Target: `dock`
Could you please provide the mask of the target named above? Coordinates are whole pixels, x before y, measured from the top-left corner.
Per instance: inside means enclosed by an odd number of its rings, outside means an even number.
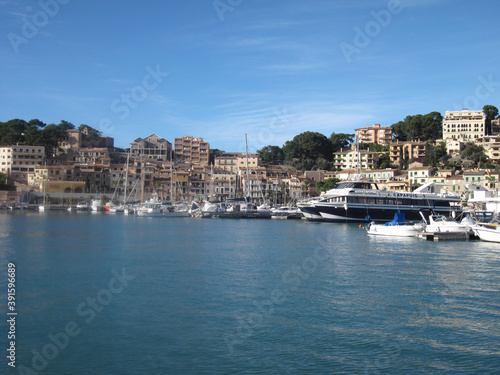
[[[478,239],[474,234],[470,232],[463,231],[461,232],[422,232],[417,234],[417,237],[429,241],[437,241],[456,240],[467,241],[471,239]]]
[[[205,212],[197,213],[196,217],[197,216],[203,218],[210,218],[233,219],[239,219],[243,218],[248,219],[269,219],[271,216],[270,212],[261,211],[263,212],[255,211],[245,212],[241,211],[231,212],[224,211],[222,212]]]

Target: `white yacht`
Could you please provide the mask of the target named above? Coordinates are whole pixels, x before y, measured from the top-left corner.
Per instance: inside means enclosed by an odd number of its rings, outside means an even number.
[[[479,238],[484,241],[500,243],[500,217],[498,214],[494,219],[487,223],[479,223],[475,226],[473,228],[474,231]]]
[[[375,183],[359,181],[345,181],[337,184],[335,188],[330,190],[319,200],[297,205],[309,220],[320,215],[325,221],[342,222],[391,221],[397,211],[404,212],[408,220],[420,220],[420,211],[428,215],[433,212],[438,214],[451,215],[452,210],[459,214],[462,210],[460,197],[455,195],[445,195],[433,192],[436,183],[429,183],[417,189],[413,192],[398,192],[379,190]]]

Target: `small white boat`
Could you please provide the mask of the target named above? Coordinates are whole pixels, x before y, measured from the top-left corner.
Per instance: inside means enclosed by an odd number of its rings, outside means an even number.
[[[76,206],[76,210],[79,211],[88,211],[89,209],[89,204],[87,202],[83,201],[82,202],[78,202]]]
[[[187,217],[191,216],[189,212],[189,209],[186,204],[182,203],[178,203],[178,204],[167,205],[163,205],[162,209],[164,218],[165,217]]]
[[[450,218],[443,215],[429,215],[429,223],[425,227],[425,232],[431,233],[440,232],[472,232],[472,227],[475,223],[472,222],[469,216],[465,218],[460,222],[455,221],[453,218]]]
[[[163,216],[162,204],[157,195],[153,194],[152,198],[148,200],[143,203],[137,208],[135,212],[137,216],[148,217],[158,217]]]
[[[98,211],[102,211],[103,209],[101,198],[94,198],[96,199],[92,199],[90,209],[91,207],[91,211],[98,212]]]
[[[117,206],[115,205],[110,205],[109,208],[109,212],[114,214],[119,213],[124,213],[125,211],[125,207],[122,205]]]
[[[271,211],[271,219],[287,219],[294,218],[299,219],[303,217],[302,211],[299,208],[295,207],[283,206],[281,207],[273,208]]]
[[[497,216],[487,223],[479,223],[473,227],[473,230],[478,237],[483,241],[493,242],[500,243],[500,216]]]
[[[406,222],[405,218],[405,214],[402,212],[396,212],[393,221],[383,224],[378,224],[372,221],[366,228],[368,234],[371,235],[394,236],[399,237],[415,237],[418,233],[423,231],[425,227],[425,223],[421,222],[416,223],[410,222]]]
[[[257,211],[262,212],[271,212],[272,208],[269,204],[265,203],[261,204],[262,205],[257,206]]]

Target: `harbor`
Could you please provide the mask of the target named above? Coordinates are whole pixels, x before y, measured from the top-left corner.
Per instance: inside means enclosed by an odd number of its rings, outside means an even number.
[[[412,239],[369,236],[357,224],[314,222],[303,220],[227,220],[167,219],[85,212],[0,211],[1,268],[8,261],[17,264],[17,281],[20,292],[18,299],[18,340],[17,363],[31,369],[35,351],[42,355],[52,336],[64,330],[67,322],[74,322],[80,333],[69,338],[68,346],[47,362],[44,373],[63,373],[68,368],[83,368],[92,373],[253,373],[303,373],[312,369],[318,374],[343,373],[437,373],[445,369],[457,373],[495,373],[498,366],[500,333],[496,325],[499,315],[500,252],[497,244],[480,241],[423,241]]]

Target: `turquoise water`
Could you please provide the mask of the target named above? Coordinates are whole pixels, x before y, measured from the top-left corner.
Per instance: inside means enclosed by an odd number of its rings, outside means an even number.
[[[8,367],[3,355],[0,373],[81,374],[456,374],[494,374],[500,367],[500,249],[498,245],[481,242],[430,242],[414,239],[397,239],[370,237],[356,225],[319,223],[300,221],[146,218],[114,215],[78,213],[2,212],[0,216],[0,315],[0,344],[3,353],[7,352],[7,262],[16,264],[16,369]]]

